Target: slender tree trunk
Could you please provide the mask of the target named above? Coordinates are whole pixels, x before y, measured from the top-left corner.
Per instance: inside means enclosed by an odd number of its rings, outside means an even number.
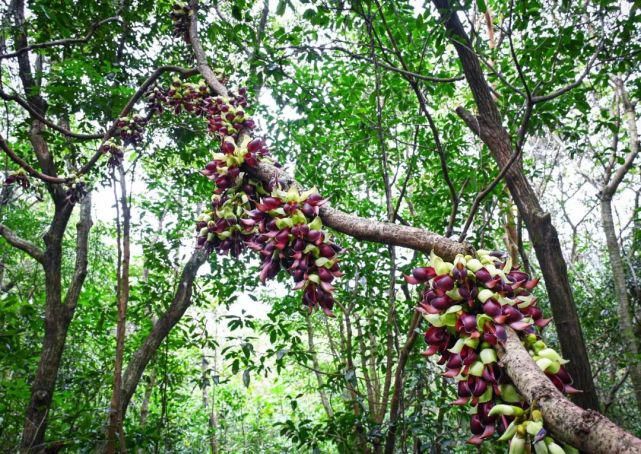
[[[629,370],[638,409],[641,415],[641,359],[637,339],[634,332],[634,326],[626,284],[624,266],[615,230],[612,213],[611,198],[603,197],[601,201],[601,214],[602,226],[605,234],[608,253],[612,272],[614,289],[618,304],[618,314],[620,333],[623,343],[623,347],[629,357]]]
[[[166,312],[160,317],[143,343],[132,356],[123,375],[122,390],[122,397],[123,417],[126,413],[126,410],[147,365],[172,328],[176,325],[191,303],[192,286],[198,270],[206,260],[209,255],[203,250],[196,250],[183,269],[172,303]]]
[[[401,405],[403,389],[403,375],[405,366],[409,357],[409,355],[419,336],[417,335],[416,330],[420,324],[421,320],[421,315],[417,310],[411,320],[407,339],[400,352],[394,378],[394,390],[391,401],[390,406],[389,428],[387,434],[385,444],[385,453],[390,454],[394,452],[396,441],[397,424],[399,416],[399,410]]]
[[[115,453],[117,438],[122,452],[126,452],[126,443],[123,428],[124,413],[121,401],[122,387],[122,370],[124,353],[126,329],[126,313],[129,294],[130,236],[130,210],[127,197],[126,176],[122,163],[119,163],[118,168],[120,187],[120,199],[118,201],[115,175],[113,179],[116,205],[120,204],[122,211],[122,238],[120,238],[120,223],[117,218],[119,260],[117,277],[118,281],[117,288],[117,311],[118,315],[116,333],[116,350],[114,366],[114,382],[112,392],[109,420],[107,431],[107,442],[104,449],[105,453]],[[119,218],[119,209],[116,214]]]
[[[156,374],[154,370],[150,375],[149,383],[146,387],[140,409],[140,427],[145,427],[149,413],[149,406],[151,398],[156,382]]]
[[[320,365],[318,359],[318,357],[314,343],[314,332],[311,319],[308,313],[306,315],[308,342],[309,351],[312,359],[312,364],[317,381],[319,393],[323,407],[327,415],[331,419],[334,415],[330,401],[324,389],[324,384],[320,369]]]
[[[354,363],[352,345],[352,336],[353,334],[350,315],[350,310],[343,306],[342,307],[345,325],[345,348],[347,371],[354,374],[353,380],[347,382],[347,390],[349,398],[352,402],[352,407],[354,415],[357,419],[361,417],[361,405],[358,400],[356,372],[356,368]],[[356,439],[360,452],[365,453],[370,452],[367,442],[366,434],[361,422],[357,420],[355,428]]]

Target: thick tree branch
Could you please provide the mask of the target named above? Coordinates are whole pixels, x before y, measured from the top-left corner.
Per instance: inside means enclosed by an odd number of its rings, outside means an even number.
[[[190,3],[192,15],[191,17],[189,31],[189,36],[191,44],[197,63],[198,70],[204,78],[206,82],[215,93],[223,97],[228,96],[227,88],[219,81],[207,63],[207,58],[198,35],[198,24],[197,20],[198,8],[198,0],[192,0]]]
[[[501,363],[520,392],[530,403],[534,403],[542,411],[547,427],[552,430],[556,438],[573,446],[585,452],[606,454],[617,453],[636,453],[641,452],[641,440],[621,429],[604,416],[592,410],[584,410],[565,398],[532,360],[517,334],[508,327],[508,339],[503,349],[499,349],[499,355]]]
[[[19,249],[25,252],[37,261],[44,264],[44,253],[39,247],[32,243],[20,237],[14,232],[1,223],[0,225],[0,235],[5,238],[8,243],[14,247]]]
[[[459,238],[459,241],[464,241],[468,231],[481,203],[488,194],[491,193],[518,159],[520,158],[525,138],[526,127],[532,111],[532,104],[528,101],[526,111],[521,128],[519,130],[516,149],[512,154],[510,158],[500,171],[487,187],[476,195],[469,213]],[[476,133],[479,123],[475,116],[460,106],[456,110],[457,114],[463,119],[471,130]]]
[[[457,254],[469,254],[473,251],[469,244],[458,242],[419,228],[372,220],[355,216],[327,206],[323,206],[320,211],[320,217],[325,225],[335,230],[361,240],[372,241],[390,245],[403,247],[428,253],[433,250],[436,254],[447,260],[453,260]],[[255,167],[246,170],[263,182],[278,181],[287,186],[297,183],[280,169],[267,163],[261,162]]]

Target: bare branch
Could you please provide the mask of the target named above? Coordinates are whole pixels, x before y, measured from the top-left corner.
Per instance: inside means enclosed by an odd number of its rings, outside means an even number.
[[[5,92],[0,90],[0,98],[6,101],[14,101],[21,106],[31,114],[31,116],[37,119],[52,129],[57,131],[68,137],[83,140],[94,140],[102,137],[104,133],[91,133],[93,134],[77,133],[73,132],[49,120],[28,102],[28,101],[16,94],[10,95]]]
[[[19,56],[24,53],[34,49],[37,49],[85,43],[91,38],[98,28],[107,23],[120,20],[119,15],[116,15],[102,20],[91,25],[85,36],[78,38],[70,38],[32,44],[21,48],[13,52],[4,54],[0,54],[0,60]]]
[[[635,110],[634,106],[630,100],[623,84],[623,80],[616,78],[615,84],[619,92],[623,106],[626,119],[630,145],[630,151],[627,155],[623,164],[619,167],[611,178],[609,182],[605,185],[601,191],[601,198],[612,198],[620,184],[631,168],[639,152],[639,140],[637,127]]]
[[[48,183],[58,184],[65,183],[67,180],[63,178],[54,177],[40,172],[38,171],[17,155],[9,146],[4,138],[0,133],[0,147],[9,157],[13,161],[17,164],[32,176]]]
[[[599,54],[603,48],[605,40],[602,39],[597,49],[588,62],[583,72],[575,81],[547,95],[535,96],[532,97],[532,101],[534,104],[554,99],[570,91],[580,85],[587,76],[594,65]]]
[[[405,76],[409,76],[413,78],[430,82],[441,83],[452,83],[458,81],[463,80],[465,76],[441,77],[424,75],[378,61],[380,62],[376,63],[382,68],[398,73]],[[288,48],[299,50],[323,50],[336,51],[344,53],[352,58],[369,62],[374,63],[373,58],[353,52],[341,46],[324,46],[291,46]]]

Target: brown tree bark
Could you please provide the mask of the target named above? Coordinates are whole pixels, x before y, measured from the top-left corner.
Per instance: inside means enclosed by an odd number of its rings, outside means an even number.
[[[508,327],[508,338],[503,350],[499,350],[499,357],[502,365],[520,392],[530,403],[534,402],[541,411],[547,428],[551,429],[556,439],[569,444],[587,453],[602,454],[629,454],[641,452],[641,440],[628,433],[597,412],[590,409],[582,409],[565,398],[532,360],[517,334]]]
[[[43,266],[45,273],[46,296],[45,307],[45,327],[42,351],[37,370],[31,386],[31,398],[26,412],[21,444],[21,452],[41,452],[44,448],[44,439],[48,414],[51,404],[69,326],[73,316],[84,280],[86,276],[89,232],[92,225],[91,216],[91,199],[89,195],[82,201],[79,221],[77,225],[76,260],[74,275],[65,297],[62,297],[61,272],[62,248],[62,238],[72,207],[65,202],[57,203],[53,221],[49,230],[45,236],[46,249],[44,253]]]
[[[449,0],[432,0],[439,11],[447,31],[451,36],[477,107],[479,115],[474,115],[461,108],[456,109],[458,113],[472,131],[487,145],[495,160],[501,169],[507,168],[505,179],[512,196],[525,223],[541,268],[556,325],[562,352],[569,359],[568,370],[573,377],[577,387],[583,391],[573,399],[584,408],[598,409],[598,400],[592,377],[591,369],[580,324],[568,278],[567,269],[563,256],[557,232],[552,224],[550,214],[545,212],[541,206],[535,192],[523,172],[519,160],[513,161],[514,150],[510,136],[503,126],[502,118],[483,73],[478,56],[472,50],[472,44]]]

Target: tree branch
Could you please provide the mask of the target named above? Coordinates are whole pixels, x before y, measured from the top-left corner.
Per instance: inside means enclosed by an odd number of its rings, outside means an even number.
[[[403,247],[428,253],[433,250],[436,254],[447,260],[453,260],[457,254],[468,254],[472,253],[472,247],[466,243],[460,243],[423,229],[363,218],[343,212],[325,205],[320,209],[320,217],[325,225],[335,230],[361,240],[377,242],[390,245]],[[278,181],[287,186],[299,184],[280,169],[264,162],[260,162],[256,167],[245,169],[251,174],[265,183],[272,181]]]
[[[6,101],[14,101],[28,111],[30,115],[43,123],[52,129],[59,132],[68,137],[80,140],[93,140],[101,138],[104,133],[93,133],[89,134],[83,133],[75,133],[47,119],[44,115],[37,111],[34,107],[30,105],[28,101],[16,94],[12,95],[0,90],[0,98]]]
[[[518,389],[529,402],[535,404],[542,412],[546,425],[559,440],[567,443],[585,452],[606,454],[615,453],[634,453],[641,452],[641,440],[635,437],[617,426],[604,416],[592,410],[584,410],[565,398],[532,360],[517,334],[512,329],[507,328],[508,338],[504,348],[499,348],[499,355],[502,365]]]
[[[223,97],[228,96],[227,88],[219,81],[207,63],[207,58],[199,38],[198,35],[198,25],[197,21],[198,7],[198,0],[192,0],[190,3],[192,15],[191,17],[189,31],[189,37],[197,63],[198,70],[204,78],[206,82],[214,92]]]
[[[91,193],[87,193],[80,204],[80,216],[77,224],[76,245],[76,258],[73,277],[67,291],[64,301],[65,306],[71,311],[75,310],[87,273],[88,258],[89,233],[93,224],[91,216]]]
[[[599,54],[604,47],[605,39],[602,39],[597,49],[588,62],[582,74],[573,82],[553,92],[546,95],[536,96],[532,96],[532,103],[534,104],[554,99],[570,91],[580,85],[587,76],[594,65]]]
[[[65,183],[68,179],[55,177],[39,172],[25,161],[18,156],[9,146],[4,138],[0,133],[0,147],[9,157],[13,161],[17,164],[28,173],[32,176],[48,183],[58,184]]]
[[[464,79],[464,76],[441,77],[424,75],[417,73],[388,64],[378,61],[378,66],[387,70],[398,73],[402,75],[425,81],[437,83],[453,83]],[[325,45],[313,47],[315,46],[300,45],[302,46],[290,46],[287,48],[298,50],[308,51],[317,50],[323,50],[335,51],[344,53],[350,57],[355,59],[374,63],[373,59],[364,55],[358,54],[340,46],[327,46]]]
[[[630,151],[627,155],[623,163],[612,176],[609,182],[605,185],[601,191],[601,198],[612,198],[620,184],[631,168],[639,152],[639,141],[636,120],[635,107],[630,100],[623,84],[623,80],[616,78],[615,84],[619,92],[624,109],[629,137],[630,147]]]
[[[123,375],[122,386],[122,397],[121,401],[123,416],[147,365],[172,328],[176,325],[191,303],[192,285],[199,269],[205,262],[208,256],[205,250],[199,249],[194,252],[184,267],[176,291],[174,298],[169,308],[157,321],[143,343],[132,356]]]
[[[85,36],[78,38],[70,38],[32,44],[21,48],[13,52],[2,54],[0,54],[0,60],[16,57],[31,50],[59,46],[64,46],[72,44],[78,44],[85,43],[89,40],[99,27],[110,22],[120,20],[118,13],[117,15],[104,19],[91,25]]]
[[[0,235],[11,245],[25,252],[33,258],[40,263],[44,263],[44,253],[39,247],[32,243],[20,237],[14,232],[4,225],[0,223]]]

